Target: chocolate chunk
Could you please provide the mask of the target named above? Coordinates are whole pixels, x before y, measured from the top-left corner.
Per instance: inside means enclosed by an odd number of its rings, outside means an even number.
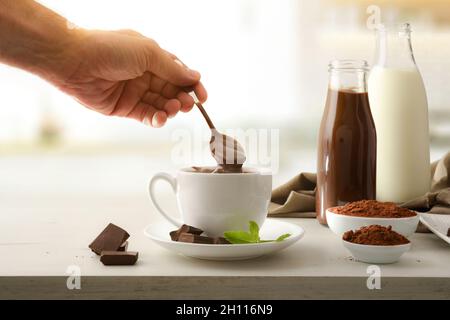
[[[193,227],[185,224],[178,230],[181,233],[187,233],[197,235],[201,235],[204,231],[198,228]]]
[[[448,228],[447,235],[447,237],[450,237],[450,228]]]
[[[204,244],[214,244],[214,239],[209,237],[202,236],[188,233],[181,233],[178,238],[178,241],[181,242],[191,243]]]
[[[230,244],[232,244],[229,241],[222,237],[216,237],[218,238],[214,238],[214,243],[219,245]]]
[[[128,265],[133,265],[137,262],[138,258],[138,252],[129,252],[109,251],[102,251],[100,260],[104,265],[111,266]]]
[[[170,236],[173,242],[174,241],[178,241],[180,234],[185,233],[197,235],[201,235],[203,232],[203,230],[184,224],[178,230],[170,232]]]
[[[110,223],[88,247],[99,256],[103,251],[117,251],[124,243],[128,239],[130,235],[126,231],[119,227],[115,225]]]
[[[124,252],[126,252],[128,248],[128,241],[125,241],[119,248],[117,251]]]

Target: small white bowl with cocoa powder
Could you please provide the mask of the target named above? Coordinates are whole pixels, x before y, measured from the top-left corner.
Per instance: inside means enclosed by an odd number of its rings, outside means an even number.
[[[391,227],[386,227],[378,225],[370,225],[354,231],[352,230],[345,232],[342,238],[343,244],[350,252],[355,259],[362,262],[369,263],[384,264],[397,262],[403,254],[407,252],[410,249],[411,245],[410,241],[405,237],[397,232],[393,231]]]
[[[349,203],[344,206],[334,207],[327,209],[326,213],[327,223],[330,229],[337,235],[341,237],[346,231],[359,229],[362,227],[371,225],[392,226],[393,230],[408,238],[416,231],[419,221],[419,215],[414,211],[405,208],[399,207],[393,203],[384,202],[380,202],[373,200],[362,200],[355,202]]]

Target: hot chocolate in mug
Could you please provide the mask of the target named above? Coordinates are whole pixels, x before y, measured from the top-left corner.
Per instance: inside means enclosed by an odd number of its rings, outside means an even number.
[[[149,186],[150,197],[155,207],[160,214],[177,227],[186,224],[199,228],[205,231],[207,235],[214,237],[223,236],[224,231],[237,230],[247,230],[249,221],[255,221],[261,227],[266,219],[271,196],[272,184],[272,175],[255,169],[246,169],[241,173],[213,173],[209,170],[196,171],[190,168],[179,170],[175,178],[167,173],[157,173],[151,180]],[[162,180],[168,182],[172,187],[176,195],[179,210],[181,214],[181,220],[169,215],[161,208],[156,199],[155,189],[157,182]]]

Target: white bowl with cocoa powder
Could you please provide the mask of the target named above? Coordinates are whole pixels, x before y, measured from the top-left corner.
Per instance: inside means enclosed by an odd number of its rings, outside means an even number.
[[[385,246],[367,245],[357,244],[342,240],[345,248],[346,247],[357,261],[368,263],[379,264],[385,264],[394,263],[398,261],[403,254],[407,252],[410,248],[412,244],[406,244],[389,246]]]
[[[408,238],[416,231],[419,221],[419,214],[411,210],[398,207],[389,203],[388,212],[383,212],[383,206],[388,204],[379,202],[372,200],[363,200],[342,206],[329,208],[326,212],[327,223],[329,227],[334,233],[340,237],[347,231],[352,230],[356,230],[364,226],[375,225],[379,225],[387,227],[391,225],[393,230]],[[359,203],[363,204],[358,207]]]
[[[378,225],[371,225],[355,230],[348,231],[343,235],[342,239],[344,247],[348,249],[352,255],[356,260],[368,263],[384,264],[397,262],[403,254],[407,252],[410,249],[411,245],[410,241],[390,227],[386,227]]]

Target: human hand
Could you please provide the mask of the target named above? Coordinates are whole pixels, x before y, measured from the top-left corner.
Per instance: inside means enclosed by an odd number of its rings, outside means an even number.
[[[196,71],[188,69],[177,57],[161,48],[154,40],[145,37],[134,31],[81,31],[83,35],[79,37],[77,45],[70,46],[66,51],[67,56],[59,62],[63,64],[58,67],[57,77],[52,77],[51,81],[63,91],[71,95],[88,108],[109,116],[117,116],[131,118],[145,123],[154,127],[162,127],[168,119],[174,117],[179,111],[189,112],[194,104],[194,100],[186,91],[193,88],[200,101],[204,102],[207,98],[207,93],[200,80],[200,74]]]

